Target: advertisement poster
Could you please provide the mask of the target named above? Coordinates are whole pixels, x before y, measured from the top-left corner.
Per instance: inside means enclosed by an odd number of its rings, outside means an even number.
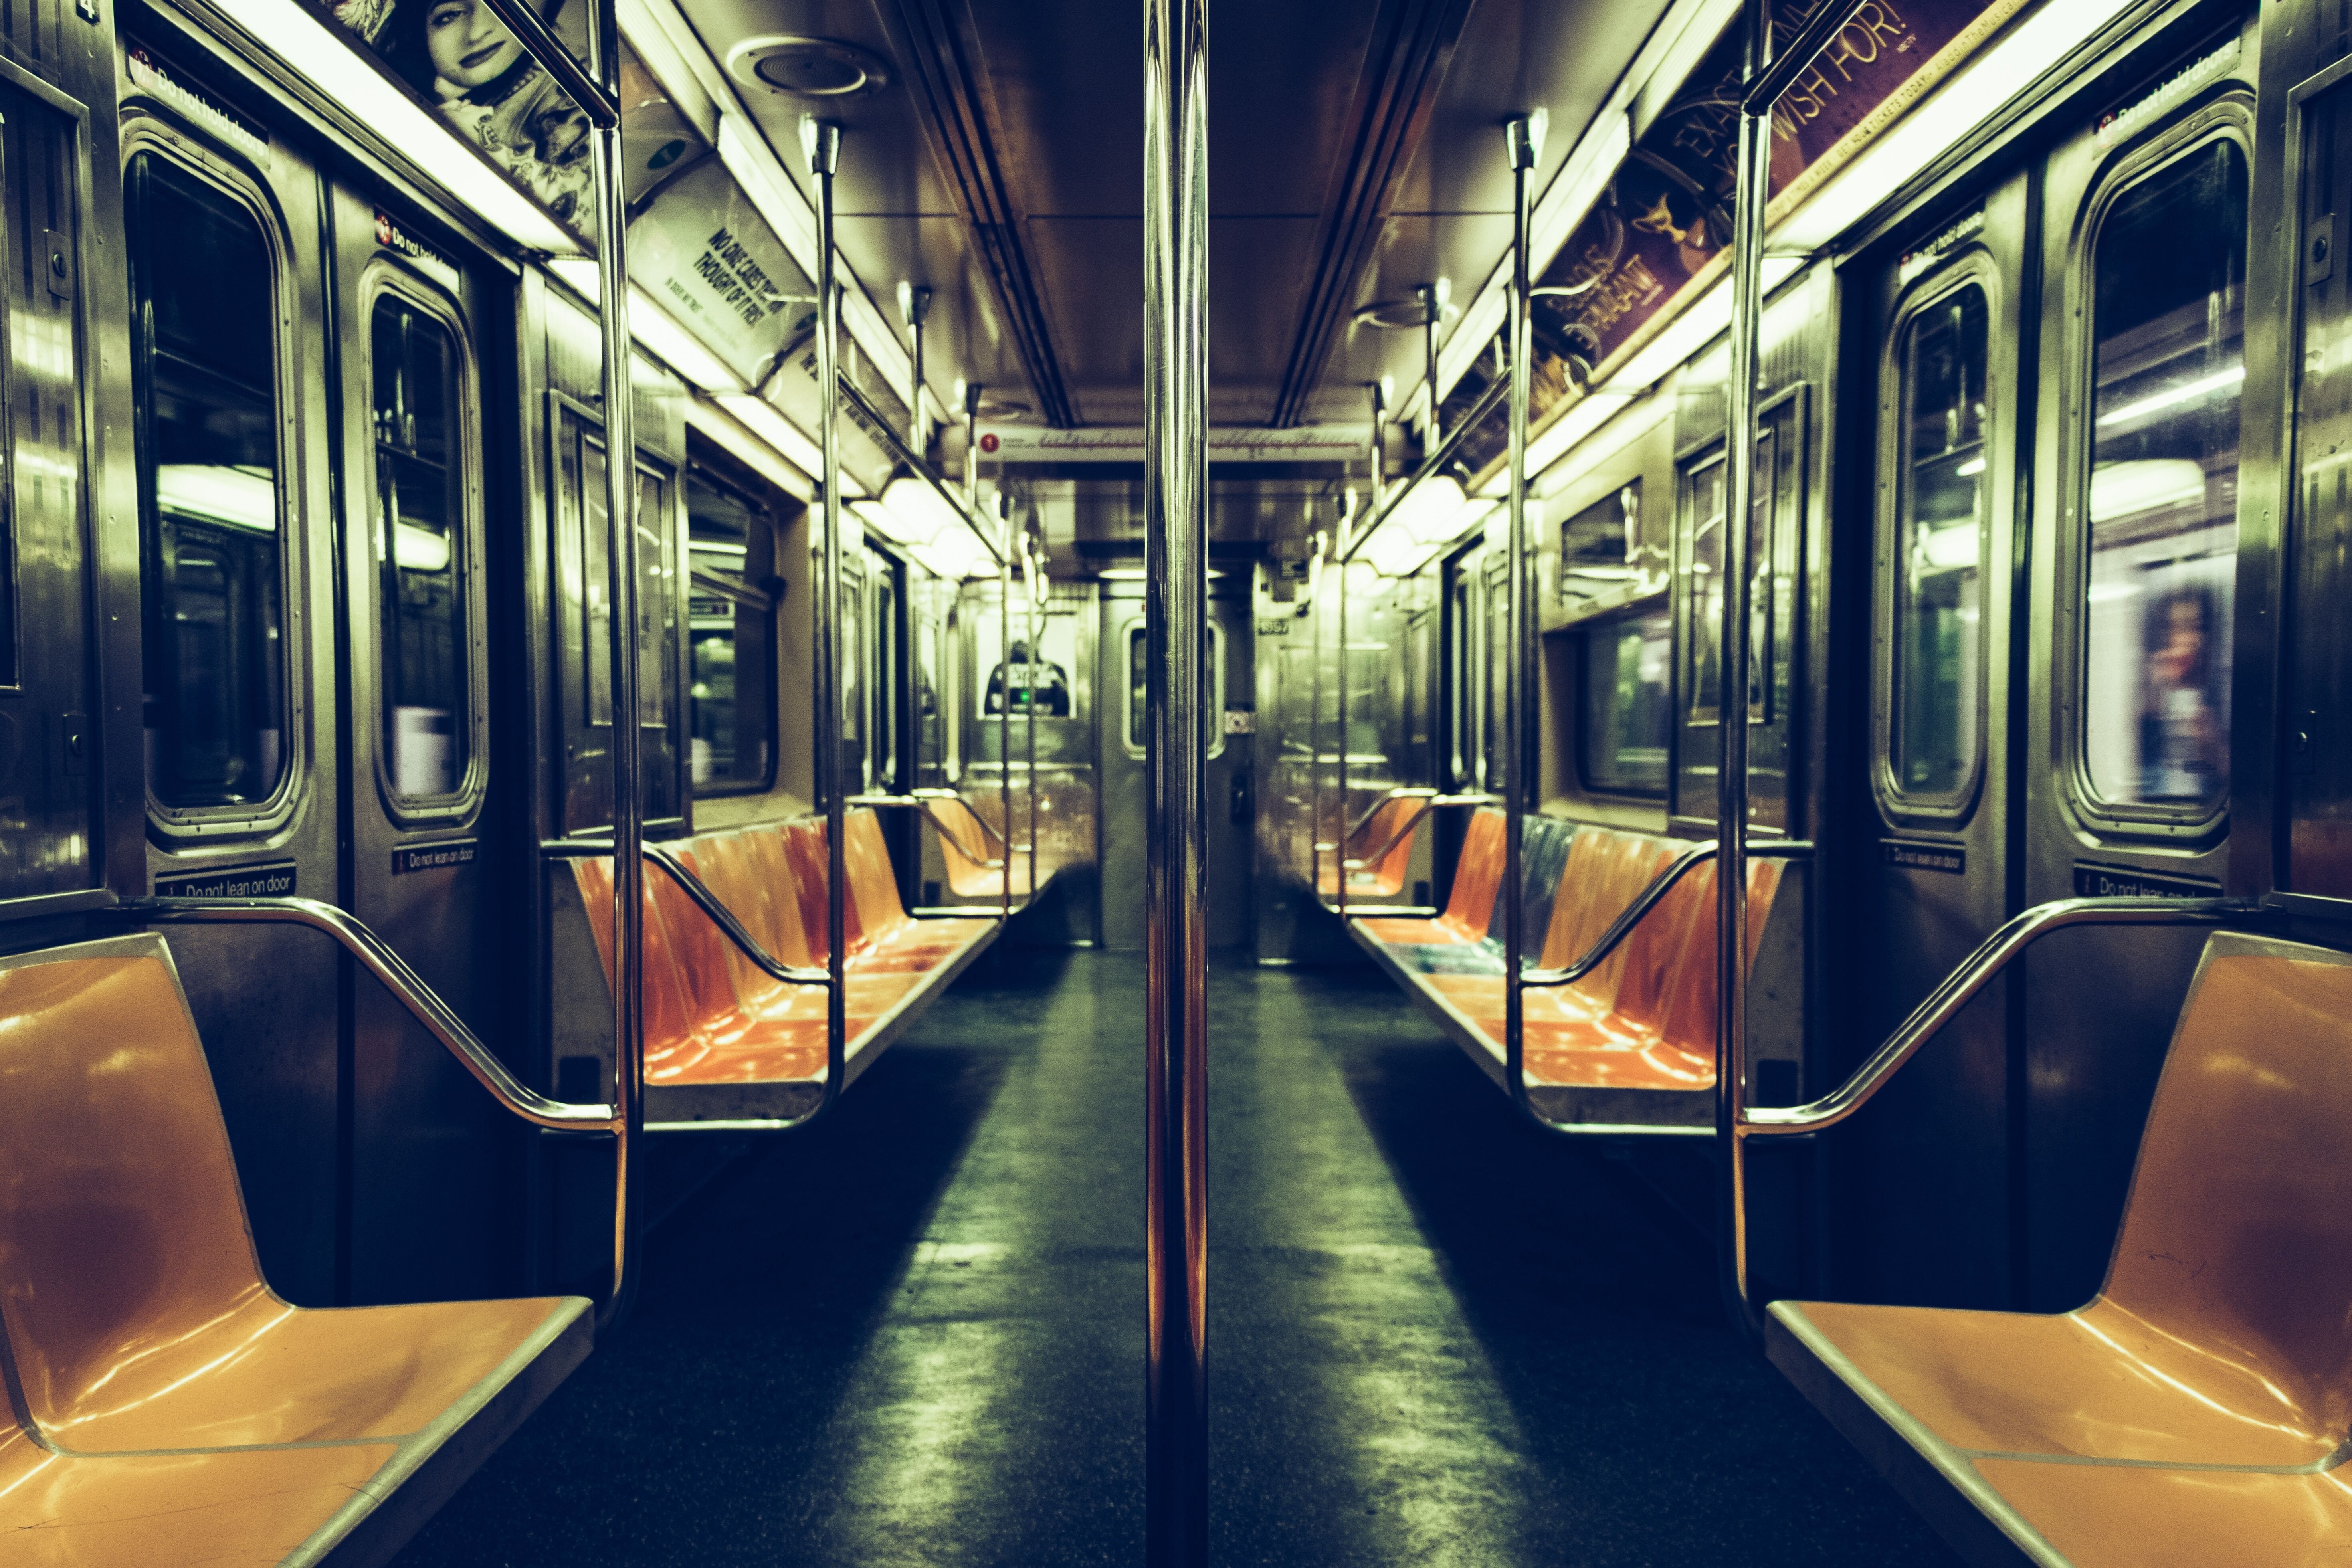
[[[564,225],[584,235],[593,227],[590,120],[527,53],[482,0],[313,0],[321,11]],[[551,30],[577,56],[585,53],[586,6],[578,0],[540,0],[541,12]]]
[[[1536,284],[1572,291],[1537,299],[1532,326],[1536,347],[1531,417],[1537,426],[1585,380],[1603,378],[1667,321],[1675,300],[1694,298],[1727,262],[1734,199],[1742,47],[1736,23],[1717,43],[1678,95],[1648,128],[1601,198]],[[1785,216],[2017,11],[2024,0],[1869,0],[1780,100],[1771,118],[1771,220]],[[1465,443],[1463,466],[1476,473],[1502,456],[1507,436],[1507,416],[1501,409]],[[1449,418],[1458,418],[1502,372],[1496,353],[1467,372],[1445,401]],[[1822,0],[1800,0],[1776,9],[1776,45],[1787,47]]]

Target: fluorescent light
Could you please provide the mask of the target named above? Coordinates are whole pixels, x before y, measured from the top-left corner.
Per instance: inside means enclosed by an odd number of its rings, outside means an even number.
[[[1530,443],[1526,466],[1531,478],[1541,474],[1634,399],[1631,394],[1620,391],[1599,391],[1588,393]]]
[[[748,556],[748,547],[742,544],[709,541],[689,541],[690,552],[720,554],[740,558]]]
[[[1955,477],[1970,478],[1981,475],[1987,470],[1987,461],[1984,457],[1979,456],[1959,466],[1954,471]]]
[[[1732,282],[1727,270],[1641,351],[1610,377],[1601,389],[1622,396],[1647,389],[1731,327]],[[1764,258],[1762,292],[1766,298],[1806,264],[1808,258],[1790,255],[1769,255]]]
[[[891,481],[884,491],[883,504],[902,531],[896,536],[908,544],[928,543],[949,531],[968,529],[963,514],[926,480],[912,477],[901,477]]]
[[[2094,523],[2178,506],[2204,499],[2207,479],[2200,463],[2186,458],[2160,458],[2111,462],[2095,467],[2090,478],[2089,510]]]
[[[2054,0],[2037,8],[1991,47],[1982,49],[1942,83],[1936,91],[1874,140],[1771,235],[1773,246],[1808,251],[1825,247],[2076,47],[2125,9],[2128,0]]]
[[[785,459],[821,482],[823,462],[821,447],[764,399],[749,395],[723,395],[713,400],[723,409],[776,449]],[[853,473],[845,468],[841,475],[844,496],[860,496],[865,492]]]
[[[2105,428],[2204,397],[2210,393],[2240,384],[2246,378],[2242,363],[2137,400],[2100,416],[2096,422],[2099,427]]]
[[[1099,578],[1109,581],[1140,581],[1148,579],[1148,572],[1142,568],[1118,567],[1102,569],[1097,574]]]
[[[1381,528],[1387,532],[1401,532],[1418,543],[1453,537],[1452,522],[1465,504],[1465,491],[1459,481],[1451,475],[1440,474],[1413,487],[1391,511]]]
[[[347,41],[296,0],[240,0],[229,12],[255,43],[274,54],[453,195],[527,249],[561,256],[580,254],[583,243],[472,150],[447,121],[422,105],[384,77]]]
[[[1919,555],[1927,566],[1939,570],[1955,570],[1977,565],[1980,558],[1981,528],[1974,521],[1927,531],[1919,540]]]
[[[395,564],[402,569],[438,574],[449,568],[453,544],[446,534],[409,522],[400,521],[394,524],[393,548]]]
[[[642,287],[633,284],[629,290],[630,330],[634,341],[698,388],[723,396],[747,392],[742,379],[709,350]],[[601,272],[594,259],[574,258],[551,259],[547,268],[593,306],[602,305]]]
[[[2130,582],[2109,582],[2092,584],[2086,593],[2086,601],[2092,604],[2111,603],[2139,596],[2141,590]]]
[[[161,464],[156,468],[156,506],[165,515],[265,533],[275,533],[278,526],[278,500],[274,475],[268,469],[242,466],[192,464]]]

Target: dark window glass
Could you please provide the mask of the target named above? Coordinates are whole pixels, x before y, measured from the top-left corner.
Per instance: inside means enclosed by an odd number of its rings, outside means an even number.
[[[1895,529],[1893,780],[1907,795],[1951,795],[1966,786],[1979,752],[1979,699],[1982,679],[1981,579],[1986,533],[1988,309],[1982,289],[1972,283],[1927,306],[1908,321],[1902,343],[1897,510]]]
[[[284,775],[289,710],[284,626],[273,257],[255,215],[241,202],[162,157],[142,152],[131,163],[127,213],[137,358],[144,633],[144,723],[149,789],[163,806],[179,809],[251,807],[273,795]]]
[[[1578,736],[1579,770],[1586,789],[1601,793],[1661,797],[1665,794],[1670,723],[1671,612],[1662,609],[1652,614],[1593,624],[1583,629],[1581,708]]]
[[[1147,711],[1149,668],[1147,634],[1141,626],[1130,629],[1128,641],[1129,668],[1128,744],[1140,752],[1147,745]]]
[[[1591,601],[1655,591],[1665,585],[1669,569],[1664,537],[1650,538],[1658,529],[1644,518],[1639,478],[1578,511],[1561,525],[1560,600],[1572,610]]]
[[[2094,792],[2109,803],[2170,805],[2203,816],[2227,794],[2231,626],[2235,566],[2247,213],[2246,163],[2237,144],[2221,141],[2143,179],[2117,200],[2101,225],[2094,254],[2093,455],[2088,488],[2089,563],[2084,584],[2084,763]]]
[[[1719,455],[1686,475],[1684,484],[1691,580],[1687,710],[1694,722],[1717,721],[1721,701],[1724,522],[1728,504],[1728,462]],[[1772,658],[1770,584],[1778,435],[1769,429],[1759,437],[1748,548],[1749,625],[1748,707],[1751,722],[1768,722]]]
[[[873,763],[871,783],[876,788],[896,788],[898,686],[896,588],[893,574],[887,563],[877,559],[872,563],[874,590],[870,597],[871,623],[869,644],[873,673],[869,684],[872,700],[871,753]]]
[[[373,329],[373,416],[378,496],[375,548],[379,576],[383,685],[383,746],[394,794],[405,800],[455,795],[466,773],[471,739],[467,621],[461,568],[465,552],[465,479],[460,454],[458,368],[453,338],[445,324],[394,296],[385,296],[375,307]]]
[[[689,477],[687,492],[692,576],[689,590],[691,778],[698,790],[764,789],[772,776],[779,718],[773,696],[775,616],[770,594],[751,583],[754,571],[763,576],[770,535],[766,517],[730,491]]]

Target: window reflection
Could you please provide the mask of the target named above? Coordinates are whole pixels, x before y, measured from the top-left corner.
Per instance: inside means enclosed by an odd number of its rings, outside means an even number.
[[[394,296],[385,296],[375,308],[373,328],[373,419],[378,498],[375,546],[380,588],[383,744],[394,793],[409,800],[454,795],[465,773],[469,751],[466,615],[459,574],[463,554],[464,481],[451,427],[460,403],[455,347],[446,326]]]
[[[773,699],[775,614],[771,595],[752,581],[766,574],[771,537],[765,515],[721,485],[707,480],[698,467],[687,483],[691,576],[689,586],[689,685],[690,774],[698,790],[764,789],[772,776],[779,715]]]
[[[284,773],[289,698],[283,624],[273,257],[257,218],[240,201],[152,153],[141,153],[131,162],[127,215],[137,341],[144,635],[144,734],[150,791],[164,807],[248,807],[270,797]]]
[[[1910,319],[1903,338],[1899,491],[1895,531],[1894,726],[1890,753],[1894,782],[1905,795],[1955,795],[1970,780],[1979,744],[1979,695],[1982,678],[1982,566],[1986,531],[1988,306],[1982,288],[1971,283],[1932,303]]]
[[[1691,581],[1687,711],[1693,722],[1712,723],[1718,721],[1721,704],[1724,521],[1727,512],[1729,471],[1727,458],[1719,455],[1688,475],[1684,483]],[[1758,440],[1748,546],[1748,712],[1751,722],[1769,722],[1768,694],[1772,675],[1771,621],[1772,521],[1776,499],[1778,429],[1762,431]]]
[[[1579,770],[1588,791],[1662,798],[1665,793],[1671,711],[1669,694],[1672,612],[1662,608],[1651,614],[1592,624],[1583,629],[1581,710],[1578,733]]]
[[[2247,196],[2244,157],[2234,142],[2218,142],[2142,180],[2116,201],[2100,228],[2094,257],[2093,454],[2087,497],[2089,536],[2083,703],[2084,768],[2095,794],[2113,804],[2176,805],[2201,816],[2220,804],[2227,790],[2231,611],[2234,577]]]

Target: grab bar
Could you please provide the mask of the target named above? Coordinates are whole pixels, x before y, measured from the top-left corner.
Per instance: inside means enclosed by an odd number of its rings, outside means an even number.
[[[1523,969],[1520,983],[1526,986],[1549,987],[1574,984],[1602,963],[1686,872],[1716,857],[1718,846],[1712,842],[1699,842],[1680,855],[1645,887],[1584,954],[1562,969]],[[1748,845],[1749,858],[1799,858],[1811,855],[1814,845],[1804,840],[1777,840]]]
[[[615,1131],[621,1115],[613,1104],[570,1104],[543,1096],[520,1082],[400,955],[355,916],[327,903],[302,898],[215,900],[163,897],[129,900],[97,914],[130,924],[290,924],[320,931],[343,946],[507,1110],[536,1126],[562,1131]]]
[[[962,797],[954,791],[919,792],[905,795],[873,794],[850,796],[846,804],[852,806],[908,808],[917,810],[964,859],[986,868],[1002,868],[1005,864],[1004,859],[972,851],[961,837],[942,820],[929,803],[942,796],[961,801]],[[1001,843],[1003,836],[997,834],[977,812],[971,812],[971,817]]]

